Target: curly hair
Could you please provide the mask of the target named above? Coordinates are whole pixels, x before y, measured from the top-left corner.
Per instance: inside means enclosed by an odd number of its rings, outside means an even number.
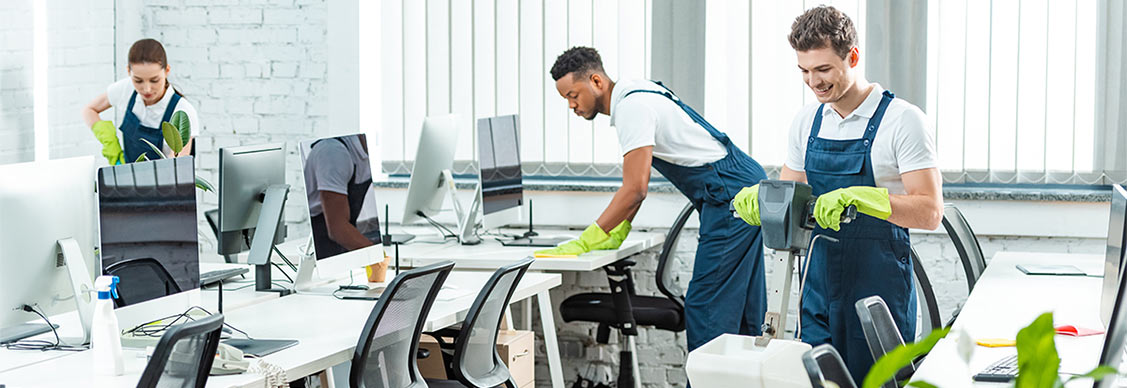
[[[558,57],[551,69],[550,73],[554,81],[557,81],[570,73],[575,73],[577,77],[582,77],[587,75],[594,71],[604,72],[600,55],[594,48],[578,46],[567,50]]]
[[[788,37],[791,47],[797,51],[807,51],[820,48],[831,47],[841,58],[845,59],[851,50],[857,43],[857,34],[855,26],[849,17],[834,7],[822,5],[808,10],[796,18],[792,25],[792,30]]]

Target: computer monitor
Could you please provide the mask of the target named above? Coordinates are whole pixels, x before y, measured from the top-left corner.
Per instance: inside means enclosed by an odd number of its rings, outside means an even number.
[[[519,133],[519,119],[517,115],[495,117],[479,119],[477,123],[479,174],[479,194],[484,218],[482,224],[485,229],[491,229],[520,222],[523,193]]]
[[[93,156],[26,163],[0,165],[0,226],[0,340],[7,342],[49,331],[36,314],[20,310],[23,305],[33,306],[48,316],[78,309],[82,325],[84,340],[89,340],[89,327],[92,308],[92,280],[95,273],[94,256],[95,222],[94,161]],[[62,335],[74,335],[76,328],[61,327]],[[79,290],[75,299],[75,288]]]
[[[313,262],[303,260],[298,278],[304,278],[311,265],[315,265],[321,277],[327,277],[383,261],[380,226],[372,179],[372,170],[367,137],[363,134],[353,134],[318,139],[301,143],[304,179],[309,207],[310,223],[315,252]],[[330,207],[331,212],[326,212],[326,201]]]
[[[1102,349],[1099,365],[1104,365],[1119,369],[1123,360],[1125,342],[1127,342],[1127,282],[1119,282],[1116,286],[1113,305]],[[1112,374],[1093,384],[1093,388],[1108,388],[1115,387],[1117,379],[1116,375]],[[1123,189],[1120,187],[1120,195]],[[1120,253],[1125,249],[1121,248]]]
[[[421,214],[432,218],[441,212],[444,199],[452,193],[453,182],[449,181],[458,136],[457,125],[458,119],[456,115],[426,117],[420,136],[407,194],[402,221],[405,224],[423,220]]]
[[[247,262],[256,265],[256,290],[263,291],[271,290],[285,294],[285,290],[272,288],[271,282],[270,255],[282,229],[282,213],[288,189],[285,180],[285,144],[273,144],[227,147],[219,149],[219,209],[218,222],[220,254],[232,254],[224,249],[235,247],[248,247],[249,252]],[[232,239],[242,239],[242,244],[230,241]]]
[[[1103,323],[1110,324],[1113,310],[1115,306],[1116,295],[1123,272],[1123,261],[1125,241],[1127,237],[1127,199],[1127,190],[1122,186],[1117,184],[1112,186],[1112,194],[1105,255],[1105,261],[1100,316]]]
[[[117,307],[123,307],[199,288],[200,284],[197,225],[195,176],[192,156],[187,156],[99,168],[97,176],[101,265],[102,274],[119,276],[119,298],[114,300]]]

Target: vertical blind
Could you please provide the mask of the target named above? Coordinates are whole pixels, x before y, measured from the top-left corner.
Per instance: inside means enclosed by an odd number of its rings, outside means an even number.
[[[941,168],[947,181],[1017,183],[1097,183],[1083,178],[1093,171],[1095,108],[1096,0],[945,0],[929,2],[928,65],[928,105],[925,110],[933,121]]]
[[[737,145],[766,167],[780,167],[786,156],[788,134],[795,115],[804,104],[816,101],[811,91],[803,82],[794,51],[787,40],[794,19],[808,8],[823,4],[833,6],[851,17],[858,32],[858,40],[865,42],[865,0],[797,1],[737,1],[709,0],[706,5],[705,117],[719,129],[727,133]],[[864,72],[864,61],[857,67]]]
[[[531,1],[505,0],[394,0],[361,7],[361,20],[379,20],[380,27],[361,26],[360,55],[362,73],[378,70],[361,78],[361,107],[372,107],[370,118],[361,117],[368,132],[377,134],[385,173],[407,173],[416,151],[424,117],[452,113],[460,115],[455,173],[471,172],[476,153],[475,119],[510,114],[520,114],[521,155],[526,174],[549,175],[605,175],[615,173],[621,159],[616,136],[605,115],[590,122],[574,115],[557,91],[548,71],[558,55],[571,46],[590,46],[598,49],[611,79],[643,78],[649,74],[649,0],[553,0]]]

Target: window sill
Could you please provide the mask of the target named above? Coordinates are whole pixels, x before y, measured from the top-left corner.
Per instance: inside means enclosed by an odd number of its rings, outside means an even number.
[[[1008,185],[947,184],[944,188],[944,200],[980,201],[1042,201],[1065,202],[1109,202],[1112,194],[1108,188],[1100,186],[1062,185]],[[531,178],[524,180],[524,188],[529,191],[568,192],[615,192],[620,185],[619,180],[595,179],[541,179]],[[384,189],[404,189],[408,187],[409,177],[390,177],[387,181],[375,182],[374,187]],[[663,180],[650,181],[649,193],[678,193],[677,189],[670,182]],[[471,190],[475,188],[476,179],[456,179],[456,187],[461,190]]]

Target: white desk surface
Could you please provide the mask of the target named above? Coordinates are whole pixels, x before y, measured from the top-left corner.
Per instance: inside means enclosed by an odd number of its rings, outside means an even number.
[[[434,240],[433,233],[426,235],[423,228],[417,240],[398,246],[401,265],[405,267],[419,267],[445,260],[450,260],[456,263],[456,269],[494,270],[502,266],[533,255],[534,251],[548,249],[543,247],[506,247],[491,236],[482,236],[482,243],[475,245],[461,245],[452,240],[442,244],[427,243]],[[618,250],[604,250],[592,251],[575,258],[537,258],[529,269],[535,271],[588,271],[599,270],[604,266],[651,248],[659,246],[664,242],[665,233],[635,232],[630,234]],[[537,230],[542,237],[563,236],[577,237],[580,231],[546,230]],[[387,254],[395,259],[395,247],[386,247]],[[418,231],[412,228],[411,232]]]
[[[42,352],[40,351],[10,350],[0,347],[0,373],[71,354],[71,352],[55,351]],[[255,292],[253,286],[235,291],[225,291],[224,296],[224,309],[228,312],[266,301],[278,298],[278,294],[270,292]],[[60,326],[59,333],[64,339],[78,337],[82,334],[79,330],[77,313],[73,311],[51,317],[52,322]],[[213,312],[218,312],[218,293],[215,288],[201,289],[201,307]],[[219,269],[237,267],[246,267],[246,264],[201,263],[201,272]],[[245,280],[237,278],[225,284],[225,288],[229,290],[240,286],[253,284],[253,271],[251,271]],[[49,332],[30,339],[54,341],[54,336]]]
[[[1029,324],[1042,313],[1054,312],[1054,325],[1067,324],[1096,329],[1103,329],[1099,316],[1102,278],[1089,276],[1028,276],[1016,269],[1016,264],[1067,264],[1076,266],[1090,275],[1103,273],[1103,255],[1017,252],[999,252],[990,262],[962,309],[949,335],[940,341],[926,357],[913,377],[912,381],[925,381],[945,388],[979,386],[997,387],[1009,384],[974,382],[971,377],[998,359],[1017,353],[1014,347],[990,348],[976,346],[968,367],[957,354],[955,336],[960,329],[965,330],[973,339],[994,338],[1015,339],[1018,331]],[[1057,350],[1062,359],[1061,372],[1083,373],[1097,366],[1105,336],[1070,337],[1057,335],[1055,339]],[[1073,383],[1091,388],[1091,379]]]
[[[376,301],[339,300],[326,296],[292,295],[231,311],[225,316],[225,322],[249,333],[255,338],[298,339],[300,344],[265,357],[266,361],[284,368],[290,379],[315,373],[350,360],[364,323]],[[141,349],[125,349],[125,375],[116,377],[96,376],[92,373],[92,352],[87,351],[70,354],[0,373],[0,384],[6,384],[8,388],[35,386],[134,387],[147,362]],[[436,301],[428,317],[424,330],[431,331],[449,326],[462,320],[476,296],[475,292],[457,299]],[[548,290],[561,284],[561,276],[557,274],[527,273],[514,293],[513,302],[518,301]],[[264,383],[260,375],[245,373],[231,376],[214,376],[208,379],[208,387],[261,387]],[[491,274],[486,272],[456,271],[451,274],[446,283],[461,289],[479,290]]]

